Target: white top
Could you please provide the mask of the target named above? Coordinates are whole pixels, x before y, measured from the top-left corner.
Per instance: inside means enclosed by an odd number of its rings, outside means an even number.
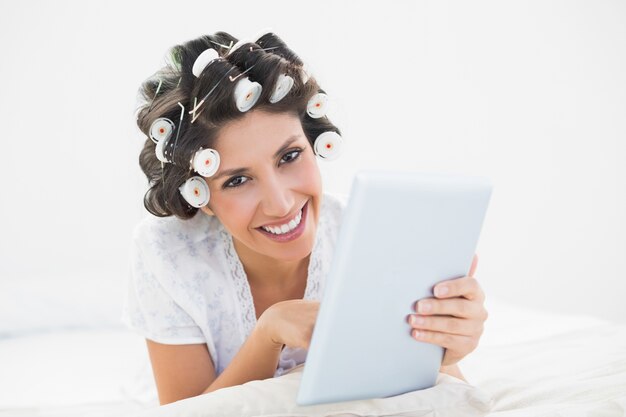
[[[188,220],[182,220],[174,216],[161,218],[149,214],[135,227],[131,255],[132,273],[129,278],[122,315],[123,323],[146,338],[163,344],[195,344],[206,343],[218,376],[227,367],[255,326],[257,321],[252,297],[246,274],[233,245],[232,236],[215,216],[208,216],[199,211],[194,217]],[[318,228],[308,268],[307,283],[303,299],[320,301],[339,229],[342,214],[346,204],[346,196],[323,193]],[[306,360],[306,349],[284,347],[274,376],[279,376]]]

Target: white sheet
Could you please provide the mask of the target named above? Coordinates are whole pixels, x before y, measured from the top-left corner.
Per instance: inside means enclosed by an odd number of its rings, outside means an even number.
[[[0,340],[0,416],[65,416],[106,415],[111,412],[118,416],[150,406],[158,405],[154,383],[152,379],[144,340],[124,328],[40,333]]]
[[[569,417],[586,416],[608,417],[626,415],[626,326],[583,315],[578,316],[532,311],[498,301],[486,301],[487,309],[490,313],[480,345],[471,355],[463,360],[459,365],[467,380],[490,394],[495,402],[490,416],[565,416]]]
[[[593,415],[599,417],[622,416],[626,407],[626,326],[587,316],[563,315],[533,311],[490,298],[485,303],[490,314],[479,348],[459,364],[468,381],[493,396],[495,405],[490,416],[572,416]],[[0,416],[32,417],[71,416],[123,416],[158,404],[144,339],[124,329],[69,331],[37,334],[8,339],[0,339]]]

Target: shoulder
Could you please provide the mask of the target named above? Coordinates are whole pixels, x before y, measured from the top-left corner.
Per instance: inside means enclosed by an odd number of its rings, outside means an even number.
[[[142,251],[173,252],[179,251],[184,249],[189,250],[198,245],[209,242],[215,242],[219,237],[219,222],[214,218],[198,211],[195,216],[189,219],[185,220],[173,216],[165,217],[158,217],[150,214],[141,219],[136,225],[133,230],[133,239],[135,246]]]
[[[340,214],[344,211],[348,201],[349,196],[347,194],[343,194],[331,192],[324,192],[323,195],[322,208],[322,212],[327,212],[331,213]]]
[[[330,205],[340,206],[345,207],[349,198],[349,196],[350,195],[341,193],[325,191],[323,194],[324,197],[326,202]]]
[[[343,214],[347,205],[348,195],[338,193],[324,192],[323,195],[321,210],[321,215],[322,221],[328,225],[331,230],[337,229],[341,222]]]

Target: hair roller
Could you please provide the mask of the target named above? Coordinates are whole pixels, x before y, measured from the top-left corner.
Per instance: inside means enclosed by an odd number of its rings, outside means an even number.
[[[191,162],[191,168],[200,175],[204,177],[210,177],[214,175],[217,171],[219,167],[220,163],[220,157],[218,152],[213,149],[206,148],[208,149],[199,149],[194,155]]]
[[[175,129],[175,125],[169,118],[162,117],[155,120],[151,125],[150,129],[149,136],[154,143],[157,144],[161,141],[167,141],[171,137],[172,133]]]
[[[294,79],[288,75],[284,74],[280,74],[275,84],[274,90],[273,90],[272,94],[269,99],[270,103],[277,103],[289,93],[294,84]]]
[[[218,52],[212,48],[208,48],[200,54],[195,60],[192,68],[192,72],[196,78],[199,78],[204,69],[214,60],[220,58]]]
[[[257,82],[250,81],[247,76],[237,81],[234,93],[234,98],[238,109],[242,112],[246,112],[256,104],[262,92],[262,86]]]
[[[319,92],[310,98],[307,104],[307,113],[309,117],[317,119],[322,117],[326,115],[328,108],[328,96],[323,92]]]
[[[179,188],[180,193],[187,203],[193,207],[199,208],[207,205],[210,199],[210,191],[206,181],[201,177],[195,176],[186,180]]]
[[[293,85],[293,78],[289,74],[293,72],[288,61],[280,56],[264,51],[256,43],[247,43],[248,46],[239,49],[231,54],[228,58],[231,63],[241,69],[249,70],[250,77],[264,87],[258,101],[264,102],[268,101],[273,104],[279,101],[283,98],[290,92]]]
[[[314,150],[316,155],[325,160],[334,160],[338,158],[342,151],[342,140],[341,136],[337,133],[333,131],[328,131],[320,134],[316,139],[314,145]]]

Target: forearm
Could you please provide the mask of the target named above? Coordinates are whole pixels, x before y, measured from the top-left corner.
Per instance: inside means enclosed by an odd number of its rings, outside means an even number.
[[[282,346],[274,344],[270,338],[266,336],[262,327],[257,325],[253,330],[238,352],[224,371],[204,390],[202,394],[208,393],[222,388],[240,385],[253,380],[261,380],[273,377],[276,370],[282,348]]]
[[[461,372],[457,364],[453,364],[455,365],[445,366],[441,366],[440,371],[441,372],[453,376],[462,380],[466,382],[468,382],[464,377]]]

